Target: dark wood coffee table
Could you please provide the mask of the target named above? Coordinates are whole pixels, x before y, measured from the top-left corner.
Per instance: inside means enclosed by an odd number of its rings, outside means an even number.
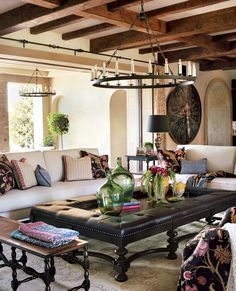
[[[10,236],[10,233],[18,228],[20,224],[19,222],[4,217],[0,217],[0,259],[3,263],[1,264],[0,268],[5,267],[10,267],[12,271],[12,279],[11,284],[12,290],[17,290],[18,286],[23,283],[28,282],[31,280],[38,278],[42,279],[45,284],[45,291],[50,291],[50,283],[54,281],[54,277],[56,272],[56,268],[54,264],[54,257],[57,256],[67,255],[69,253],[75,251],[79,249],[83,249],[83,261],[81,262],[78,261],[82,266],[84,270],[84,280],[82,284],[71,289],[69,291],[76,290],[82,288],[85,290],[89,290],[90,286],[89,276],[88,267],[89,269],[88,253],[87,246],[88,242],[83,240],[78,239],[74,240],[70,243],[59,247],[51,248],[47,248],[41,247],[19,240],[15,239]],[[27,266],[27,253],[35,255],[42,258],[44,261],[44,272],[37,272],[34,268]],[[4,250],[3,245],[5,244],[11,247],[11,260],[8,260],[4,254]],[[23,270],[26,274],[31,276],[21,280],[17,280],[17,269]],[[16,249],[22,250],[22,255],[18,260],[16,257]]]
[[[165,204],[155,204],[149,203],[144,199],[140,210],[136,211],[124,212],[118,217],[105,215],[100,214],[97,208],[95,197],[82,197],[73,200],[57,201],[34,206],[31,211],[31,221],[37,221],[41,220],[51,224],[79,230],[80,234],[91,238],[96,239],[113,244],[118,247],[115,250],[115,257],[89,251],[89,255],[96,256],[107,260],[113,263],[116,274],[115,279],[119,281],[126,281],[127,277],[126,273],[130,266],[131,262],[142,255],[157,252],[167,252],[167,259],[177,259],[176,251],[178,247],[178,238],[176,228],[200,219],[205,218],[208,223],[212,223],[214,215],[236,204],[236,192],[212,189],[195,188],[187,189],[187,194],[186,199],[180,202]],[[126,246],[130,243],[158,234],[166,231],[168,237],[167,242],[167,247],[148,250],[128,256],[128,252]]]

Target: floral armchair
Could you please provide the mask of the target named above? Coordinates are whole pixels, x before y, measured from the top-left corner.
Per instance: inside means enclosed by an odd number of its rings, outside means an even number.
[[[177,291],[222,291],[226,290],[230,270],[231,258],[231,250],[230,239],[228,231],[221,228],[226,222],[235,223],[236,221],[236,207],[231,207],[225,213],[218,227],[208,226],[205,228],[192,240],[187,243],[183,251],[183,262],[181,266],[179,280],[177,288]]]

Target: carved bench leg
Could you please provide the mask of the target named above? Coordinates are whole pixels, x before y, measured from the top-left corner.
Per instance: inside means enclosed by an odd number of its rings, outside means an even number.
[[[17,248],[13,247],[11,249],[11,255],[12,261],[10,262],[10,266],[12,270],[12,279],[11,284],[12,290],[16,291],[19,285],[19,281],[17,279],[17,266],[16,253],[16,249]]]
[[[168,232],[167,230],[167,234],[169,237],[167,241],[169,243],[167,247],[167,250],[170,252],[167,254],[167,258],[171,260],[176,259],[177,257],[176,251],[178,248],[177,231],[173,230],[169,230]]]
[[[130,266],[130,264],[126,257],[125,256],[128,252],[126,248],[122,247],[119,247],[115,252],[118,257],[114,261],[114,268],[117,273],[115,276],[115,279],[120,282],[122,282],[127,281],[128,277],[126,274]]]

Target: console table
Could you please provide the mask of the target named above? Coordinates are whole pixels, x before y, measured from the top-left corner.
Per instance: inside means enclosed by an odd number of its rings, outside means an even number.
[[[129,171],[130,167],[130,161],[132,160],[142,162],[144,162],[142,161],[146,162],[146,168],[148,171],[149,167],[149,162],[153,161],[153,165],[157,159],[158,160],[157,156],[155,155],[126,155],[127,159],[127,168]]]
[[[38,278],[42,279],[45,285],[45,291],[51,290],[50,283],[54,281],[56,270],[54,263],[54,257],[57,256],[69,256],[69,254],[79,249],[83,249],[83,260],[81,261],[75,257],[73,258],[84,268],[84,280],[80,286],[74,287],[67,291],[74,291],[82,288],[85,290],[89,290],[90,286],[89,275],[88,269],[89,269],[88,253],[87,246],[88,242],[83,240],[77,239],[68,244],[53,248],[46,248],[42,247],[19,240],[15,239],[10,236],[11,232],[19,228],[20,222],[12,220],[4,217],[0,217],[0,259],[3,263],[1,264],[0,268],[5,267],[10,267],[12,271],[12,279],[11,284],[12,290],[17,290],[20,284],[31,281],[32,280]],[[44,272],[37,272],[34,268],[27,266],[27,257],[26,253],[29,253],[35,255],[44,259]],[[11,258],[9,261],[4,254],[4,250],[3,245],[5,244],[11,247]],[[17,279],[17,269],[21,269],[25,273],[31,276],[21,280]],[[17,260],[16,248],[22,251],[21,257]]]

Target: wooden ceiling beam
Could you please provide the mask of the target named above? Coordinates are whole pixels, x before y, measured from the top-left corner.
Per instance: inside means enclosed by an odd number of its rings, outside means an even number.
[[[140,0],[117,0],[117,1],[107,4],[107,9],[112,12],[117,11],[121,9],[126,9],[132,7],[141,3]],[[154,0],[144,0],[144,3],[146,3]]]
[[[101,24],[100,24],[93,26],[77,30],[62,34],[62,39],[65,40],[70,40],[72,39],[81,37],[96,33],[97,33],[109,30],[109,29],[114,28],[114,25],[107,23],[103,23]]]
[[[200,63],[199,67],[200,71],[204,71],[219,70],[229,70],[236,69],[236,58],[228,60],[218,60],[211,62],[207,62],[205,61]]]
[[[176,50],[182,48],[189,47],[189,45],[183,42],[175,42],[177,43],[173,43],[165,45],[160,45],[161,49],[161,51],[166,52],[164,51]],[[153,49],[153,51],[151,47],[139,49],[139,54],[145,54],[152,53],[152,51],[157,52],[159,52],[160,51],[158,46],[154,46]]]
[[[60,0],[21,0],[21,1],[26,3],[35,5],[40,6],[46,8],[52,9],[60,6],[62,1]]]
[[[67,0],[65,3],[63,0],[63,4],[59,7],[52,9],[48,9],[44,7],[40,7],[35,5],[27,4],[24,5],[6,12],[0,15],[0,36],[17,31],[22,29],[29,28],[35,26],[61,18],[70,15],[77,14],[73,12],[77,9],[80,11],[92,7],[96,7],[96,5],[107,3],[114,1],[115,0]]]
[[[213,36],[213,40],[219,41],[223,41],[227,40],[228,41],[232,40],[236,40],[236,32],[231,32],[233,33],[228,33],[220,35],[217,35]]]
[[[174,20],[166,23],[167,27],[167,33],[158,36],[158,43],[169,41],[178,40],[182,37],[186,37],[194,35],[203,34],[207,34],[229,30],[236,29],[236,7],[232,7],[230,8],[224,9],[212,12],[205,13],[201,15],[193,16],[177,20]],[[119,46],[121,50],[131,48],[135,45],[146,45],[150,43],[146,33],[141,34],[137,32],[132,32],[131,31],[118,34],[114,34],[110,36],[103,37],[91,40],[90,43],[90,48],[94,51],[102,51],[113,50]]]
[[[166,16],[171,14],[183,12],[199,8],[202,8],[207,6],[212,5],[223,2],[227,1],[229,0],[188,0],[190,1],[182,2],[177,4],[171,5],[161,8],[146,12],[149,17],[157,16],[160,17]]]
[[[74,14],[76,14],[83,17],[97,19],[103,22],[106,22],[114,25],[133,29],[142,32],[146,32],[146,26],[145,21],[141,20],[137,17],[138,13],[128,10],[122,9],[118,11],[114,12],[111,12],[107,10],[107,5],[101,5],[97,7],[85,10],[82,10],[79,8],[74,11]],[[150,18],[149,21],[149,25],[153,32],[159,34],[167,33],[166,32],[166,23],[155,18]]]
[[[180,38],[181,41],[185,42],[189,45],[194,45],[203,48],[208,51],[212,51],[214,50],[221,51],[225,51],[230,49],[230,43],[227,41],[213,41],[213,37],[212,37],[208,35],[203,35],[195,35],[190,37]]]
[[[81,17],[76,15],[70,15],[62,18],[47,22],[43,24],[38,25],[31,28],[30,29],[30,33],[35,35],[38,34],[49,31],[59,28],[64,27],[64,26],[75,22],[84,20],[85,19]]]

